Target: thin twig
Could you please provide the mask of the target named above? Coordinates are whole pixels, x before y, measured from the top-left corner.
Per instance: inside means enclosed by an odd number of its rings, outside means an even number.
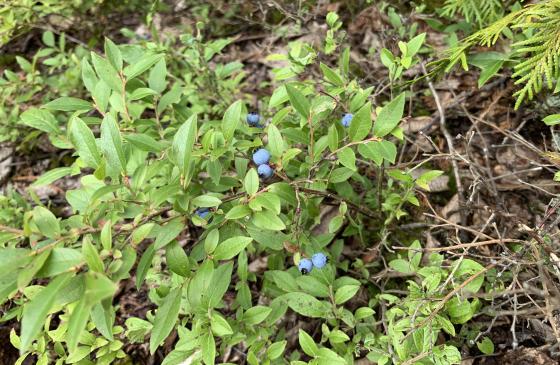
[[[428,76],[428,86],[434,98],[439,114],[440,128],[446,140],[451,157],[452,155],[451,162],[453,169],[456,182],[457,192],[459,199],[459,203],[460,207],[465,207],[464,196],[465,196],[459,172],[459,168],[455,156],[457,155],[453,144],[453,138],[446,127],[445,112],[438,94]],[[460,212],[462,226],[466,226],[466,215],[462,209]],[[421,65],[423,73],[427,76],[428,74],[424,64],[422,61]]]

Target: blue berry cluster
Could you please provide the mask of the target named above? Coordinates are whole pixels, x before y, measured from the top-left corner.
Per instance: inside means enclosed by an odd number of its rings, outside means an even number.
[[[343,127],[348,128],[350,125],[353,118],[353,114],[349,113],[345,113],[347,114],[344,114],[341,120],[341,123]]]
[[[203,219],[207,219],[205,218],[210,214],[210,210],[207,208],[200,208],[195,211],[195,213],[196,215]]]
[[[258,113],[254,112],[251,112],[247,114],[246,120],[249,125],[253,127],[262,128],[264,128],[264,125],[260,124],[260,116]]]
[[[262,148],[256,151],[253,155],[253,162],[258,166],[257,169],[258,174],[261,178],[266,179],[270,178],[273,174],[273,169],[269,165],[270,157],[270,153],[266,149]]]
[[[327,256],[323,253],[317,253],[312,255],[311,259],[305,258],[301,259],[298,266],[299,271],[303,274],[307,274],[311,272],[314,267],[318,269],[322,268],[327,264],[328,260]]]

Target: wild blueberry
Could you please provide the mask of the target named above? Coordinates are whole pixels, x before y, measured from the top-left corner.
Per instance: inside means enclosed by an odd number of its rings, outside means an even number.
[[[273,169],[267,164],[262,164],[258,166],[257,171],[259,176],[264,179],[270,178],[273,174]]]
[[[204,219],[210,214],[210,212],[208,208],[200,208],[196,210],[195,213],[197,215],[201,218]]]
[[[270,158],[270,154],[266,149],[262,148],[258,150],[253,154],[253,162],[258,166],[269,163]]]
[[[353,114],[349,113],[346,113],[341,120],[341,124],[346,128],[349,127],[353,118]]]
[[[254,112],[249,112],[251,113],[248,113],[246,118],[247,122],[250,126],[257,127],[259,127],[260,116],[258,113]]]
[[[328,260],[326,255],[322,253],[317,253],[313,255],[311,259],[314,266],[319,269],[324,267],[326,264]]]
[[[298,267],[299,271],[303,274],[307,274],[311,272],[313,268],[313,264],[311,260],[306,258],[304,258],[300,260]]]

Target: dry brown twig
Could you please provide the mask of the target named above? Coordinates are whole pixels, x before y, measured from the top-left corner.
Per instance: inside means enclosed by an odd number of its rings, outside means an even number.
[[[456,181],[457,191],[459,198],[459,204],[461,208],[465,206],[464,196],[465,196],[463,187],[461,181],[458,164],[455,158],[457,154],[453,143],[453,139],[446,126],[445,112],[438,94],[432,82],[428,79],[428,86],[434,98],[439,114],[439,120],[440,128],[446,140],[451,157],[451,163],[453,168],[454,176]],[[461,223],[464,227],[466,224],[466,216],[463,210],[460,211]],[[426,68],[422,61],[421,65],[424,75],[428,75]]]

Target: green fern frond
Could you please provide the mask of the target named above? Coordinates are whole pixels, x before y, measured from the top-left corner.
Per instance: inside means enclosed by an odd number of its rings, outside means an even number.
[[[514,55],[523,60],[514,66],[512,78],[516,79],[515,84],[522,86],[513,96],[517,98],[515,105],[516,110],[525,99],[530,100],[545,87],[552,89],[560,76],[560,0],[548,0],[539,3],[531,4],[519,10],[513,12],[496,21],[487,27],[478,31],[465,39],[457,46],[449,50],[446,58],[437,62],[433,63],[435,72],[442,69],[448,70],[453,66],[464,59],[469,48],[475,45],[493,46],[504,32],[509,29],[527,34],[529,38],[512,44]]]
[[[503,12],[502,3],[498,0],[446,0],[443,9],[442,14],[443,16],[452,17],[458,13],[462,15],[467,22],[476,22],[480,28],[481,27],[499,19]]]

